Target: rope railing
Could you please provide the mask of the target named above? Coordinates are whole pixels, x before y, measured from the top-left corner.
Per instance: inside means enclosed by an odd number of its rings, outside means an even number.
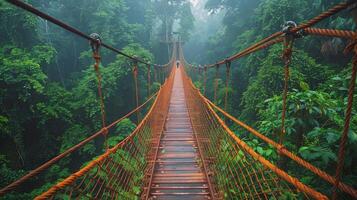
[[[151,141],[158,140],[163,128],[167,113],[170,96],[173,83],[174,70],[158,92],[157,97],[147,114],[132,133],[122,141],[116,145],[75,173],[58,183],[42,194],[34,199],[60,198],[65,196],[70,199],[75,198],[88,197],[88,195],[96,199],[103,199],[107,198],[116,199],[132,199],[139,195],[143,185],[146,185],[145,171],[153,167],[153,163],[149,159],[153,154],[155,148],[153,148],[156,144]]]
[[[132,199],[141,195],[143,199],[148,199],[148,187],[143,187],[151,184],[151,176],[155,166],[153,160],[157,156],[159,143],[167,115],[175,71],[174,64],[177,52],[183,65],[203,72],[204,94],[206,94],[207,70],[211,68],[216,68],[214,96],[214,102],[217,103],[218,71],[220,65],[226,64],[226,77],[224,103],[224,110],[220,108],[201,94],[183,69],[181,70],[184,81],[184,89],[191,121],[198,144],[198,148],[203,157],[201,163],[206,172],[215,199],[227,198],[232,199],[238,198],[245,199],[265,199],[278,198],[288,194],[293,194],[293,199],[305,198],[328,199],[325,195],[306,185],[266,159],[237,136],[216,113],[217,110],[226,118],[272,146],[281,154],[289,158],[334,186],[333,191],[333,199],[337,199],[337,193],[339,189],[357,199],[357,191],[352,187],[340,181],[343,167],[346,145],[352,112],[353,96],[357,71],[356,32],[343,30],[312,28],[317,23],[351,6],[356,1],[351,1],[340,3],[328,10],[300,25],[290,26],[283,30],[275,33],[239,52],[225,59],[215,63],[198,67],[194,67],[185,60],[180,42],[172,45],[172,55],[170,61],[165,65],[152,64],[139,57],[129,55],[107,44],[103,43],[97,35],[88,35],[73,27],[19,0],[5,0],[89,41],[92,46],[95,61],[94,68],[97,76],[102,122],[102,129],[96,133],[47,162],[11,184],[0,190],[0,196],[6,194],[67,156],[101,135],[107,136],[108,130],[124,119],[136,113],[138,121],[138,126],[130,135],[110,149],[106,144],[106,152],[95,159],[78,171],[61,181],[35,199],[61,198]],[[313,35],[344,38],[352,40],[347,50],[354,53],[352,73],[345,119],[345,123],[339,148],[338,160],[335,177],[331,176],[288,150],[283,146],[288,90],[289,66],[291,61],[293,40],[306,35]],[[231,63],[238,59],[281,42],[284,42],[283,58],[285,62],[282,122],[280,137],[278,143],[265,136],[246,124],[227,113],[228,103],[228,89],[230,82]],[[135,100],[136,108],[121,118],[106,126],[104,102],[101,83],[99,47],[104,47],[133,61],[132,69],[135,88]],[[148,99],[139,106],[138,66],[139,62],[147,67]],[[158,92],[151,96],[151,65],[153,68],[155,82],[160,79],[163,84]],[[139,121],[139,111],[155,98],[155,100],[143,119]],[[158,75],[156,69],[160,69]]]
[[[8,2],[16,6],[34,14],[57,25],[62,28],[83,38],[89,41],[96,42],[98,42],[89,35],[53,17],[37,9],[29,4],[26,3],[20,0],[5,0]],[[101,42],[101,46],[118,54],[137,62],[147,65],[151,63],[145,61],[144,59],[134,56],[128,54],[108,44]],[[155,64],[150,64],[158,67],[162,67],[169,66],[170,61],[169,63],[163,65]]]
[[[1,196],[13,190],[36,175],[48,168],[70,154],[76,151],[89,142],[101,135],[103,135],[105,139],[105,145],[108,149],[107,138],[108,130],[124,119],[130,116],[134,113],[137,113],[138,124],[139,122],[139,111],[151,101],[158,93],[156,93],[148,98],[143,104],[139,106],[139,92],[137,80],[138,70],[138,62],[149,66],[153,66],[161,71],[169,67],[174,60],[173,55],[167,64],[161,65],[155,64],[151,64],[138,57],[129,55],[107,44],[103,43],[99,35],[95,33],[88,35],[77,29],[45,13],[20,0],[7,0],[7,2],[34,14],[57,25],[62,28],[83,38],[89,41],[93,51],[93,57],[95,60],[94,69],[96,74],[101,114],[101,119],[102,129],[96,133],[52,159],[46,162],[37,168],[29,172],[29,173],[0,190],[0,196]],[[133,71],[135,84],[135,94],[136,108],[121,118],[107,126],[106,123],[106,118],[102,88],[102,77],[100,71],[100,64],[101,58],[98,50],[102,47],[106,48],[133,61],[134,65]],[[148,85],[149,89],[148,95],[150,95],[150,71],[148,71]],[[175,48],[173,48],[172,55],[176,54]]]
[[[331,184],[335,184],[336,179],[332,176],[321,170],[310,163],[301,158],[295,154],[291,152],[282,145],[274,141],[263,134],[259,132],[250,126],[239,120],[223,110],[223,109],[219,107],[205,97],[204,96],[204,100],[214,109],[220,113],[231,121],[243,128],[258,138],[262,140],[273,147],[274,148],[279,152],[297,163],[320,177]],[[340,183],[338,187],[341,190],[351,195],[352,197],[357,198],[357,190],[356,190],[352,187],[346,184],[342,183]]]
[[[236,136],[228,127],[220,117],[215,113],[210,104],[206,102],[204,97],[183,71],[185,93],[191,119],[195,134],[198,139],[198,144],[203,153],[203,158],[202,162],[208,167],[207,171],[209,172],[211,181],[215,187],[215,198],[240,199],[277,199],[287,193],[293,194],[297,198],[303,198],[328,199],[327,197],[301,182],[276,166],[257,153],[243,141]],[[285,181],[279,181],[278,177]]]
[[[147,105],[157,96],[158,92],[157,92],[150,97],[142,104],[128,113],[123,116],[105,127],[93,134],[79,143],[66,150],[62,153],[51,159],[40,166],[32,170],[27,174],[19,179],[8,185],[0,190],[0,196],[4,195],[9,192],[16,189],[18,187],[35,176],[39,174],[64,158],[74,152],[75,152],[85,145],[92,141],[103,134],[104,133],[111,129],[123,120],[129,117],[138,111],[142,109]]]
[[[277,149],[278,153],[288,157],[320,177],[324,180],[333,185],[332,199],[336,199],[338,189],[350,195],[354,198],[357,198],[357,191],[352,187],[341,182],[341,177],[344,161],[345,151],[350,123],[352,110],[354,88],[357,74],[356,59],[357,50],[356,49],[356,41],[357,33],[353,31],[332,29],[314,28],[310,27],[323,20],[349,7],[350,6],[357,23],[357,16],[356,1],[348,1],[337,5],[327,11],[322,13],[316,17],[298,26],[293,22],[289,21],[282,31],[275,33],[238,53],[226,59],[210,65],[205,65],[206,67],[215,68],[232,61],[268,47],[277,43],[284,42],[283,60],[285,64],[284,71],[284,90],[282,96],[283,96],[282,123],[279,143],[276,143],[242,122],[236,119],[227,113],[227,105],[224,105],[224,110],[216,106],[210,101],[207,99],[208,104],[218,110],[226,117]],[[344,38],[352,41],[346,49],[354,53],[352,68],[351,82],[348,91],[348,98],[343,132],[339,147],[338,159],[335,177],[333,177],[325,172],[312,165],[289,151],[283,146],[283,142],[285,133],[285,124],[288,90],[289,70],[289,66],[291,62],[292,52],[292,45],[294,40],[309,35]],[[216,89],[215,87],[214,96],[214,102],[217,103]],[[212,80],[216,82],[218,78],[216,74],[215,80]],[[188,67],[192,68],[193,66],[188,63]]]
[[[217,64],[220,65],[225,64],[227,60],[232,62],[233,61],[250,54],[258,50],[263,49],[276,43],[277,43],[277,41],[270,43],[273,40],[279,37],[284,35],[284,31],[279,31],[265,38],[245,49],[227,58],[212,64],[206,64],[207,67],[212,68],[216,66]],[[348,1],[346,2],[342,2],[338,4],[326,11],[302,24],[291,30],[294,33],[296,33],[307,28],[309,28],[325,19],[330,17],[344,10],[356,2],[352,1]],[[345,37],[347,33],[343,33],[339,31],[338,31],[334,33],[335,37]],[[309,29],[307,31],[311,33],[316,33],[316,29],[313,30]]]

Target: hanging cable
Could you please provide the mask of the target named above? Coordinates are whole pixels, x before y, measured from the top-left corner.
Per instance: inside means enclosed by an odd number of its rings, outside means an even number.
[[[225,65],[226,63],[226,78],[225,93],[225,100],[224,100],[225,102],[224,103],[225,111],[227,111],[228,101],[228,90],[230,77],[230,73],[231,61],[227,60],[226,59]]]
[[[93,39],[89,41],[92,49],[93,55],[94,61],[95,59],[94,69],[96,74],[97,80],[97,86],[100,104],[101,113],[101,117],[103,133],[105,145],[105,148],[108,149],[107,141],[107,137],[108,131],[106,127],[106,118],[104,100],[102,90],[102,79],[99,67],[100,65],[101,58],[99,52],[99,50],[101,46],[101,39],[98,33],[93,33],[89,36]]]
[[[157,75],[157,67],[155,64],[153,69],[154,75],[154,82],[158,82]]]
[[[138,107],[139,103],[139,99],[138,82],[138,63],[139,62],[135,61],[133,63],[133,70],[132,68],[133,73],[134,85],[135,95],[136,107]],[[140,120],[139,115],[139,111],[135,114],[137,114],[137,124],[139,124]]]
[[[214,101],[216,105],[217,103],[217,91],[218,85],[219,71],[219,64],[216,64],[215,80],[214,87]]]
[[[207,77],[207,68],[205,65],[203,69],[204,70],[203,74],[204,72],[204,96],[206,96],[206,91],[207,87],[206,89]]]
[[[150,77],[151,71],[151,66],[149,63],[147,66],[147,77],[148,91],[148,98],[150,96],[151,92],[151,75]]]
[[[284,26],[283,31],[285,33],[284,38],[284,44],[283,42],[284,48],[282,58],[284,62],[284,86],[282,98],[283,98],[282,106],[281,123],[281,130],[279,138],[279,144],[282,144],[286,133],[285,120],[286,122],[286,108],[288,92],[288,85],[290,74],[289,70],[289,66],[291,62],[292,52],[293,45],[295,37],[295,33],[291,32],[291,30],[297,27],[296,23],[292,21],[287,21]]]
[[[351,78],[349,86],[348,93],[347,105],[346,109],[344,125],[342,135],[339,146],[337,166],[336,169],[335,178],[336,180],[333,189],[332,200],[336,200],[338,195],[338,190],[341,179],[341,175],[343,170],[345,155],[346,144],[348,140],[348,134],[350,126],[351,116],[352,118],[353,100],[356,81],[357,67],[357,37],[354,37],[353,39],[346,48],[345,51],[346,55],[349,52],[353,52],[352,67],[352,71]],[[355,3],[351,8],[351,12],[354,19],[357,24],[357,3]]]

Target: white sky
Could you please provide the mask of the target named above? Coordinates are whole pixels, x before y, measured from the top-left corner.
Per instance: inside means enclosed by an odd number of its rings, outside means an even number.
[[[193,7],[196,7],[198,4],[200,0],[190,0],[190,2],[191,2]]]

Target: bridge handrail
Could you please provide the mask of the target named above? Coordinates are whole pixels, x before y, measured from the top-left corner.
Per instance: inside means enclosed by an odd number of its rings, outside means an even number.
[[[89,41],[96,42],[98,40],[94,40],[90,35],[88,35],[81,31],[57,19],[50,15],[45,13],[26,3],[20,0],[5,0],[8,2],[12,4],[36,15],[55,24],[64,29],[81,37]],[[146,65],[152,65],[158,67],[158,66],[165,67],[169,65],[166,64],[162,65],[156,64],[152,64],[148,62],[141,58],[134,56],[128,54],[108,44],[104,43],[101,40],[100,45],[108,49],[132,60]]]
[[[185,78],[193,89],[198,95],[200,99],[204,104],[204,105],[213,115],[222,127],[227,133],[236,143],[238,145],[247,153],[255,159],[259,161],[262,165],[266,167],[272,171],[284,180],[293,185],[301,191],[316,199],[328,199],[328,197],[308,186],[299,181],[297,178],[291,176],[286,172],[281,169],[266,159],[261,155],[257,153],[234,133],[217,114],[200,91],[193,83],[191,79],[185,74]]]
[[[161,89],[160,90],[147,99],[144,103],[139,106],[123,116],[110,124],[104,128],[103,128],[82,141],[75,145],[69,148],[62,153],[60,154],[48,161],[36,168],[32,170],[28,173],[22,177],[6,186],[0,190],[0,196],[1,196],[15,189],[25,182],[32,178],[33,177],[39,174],[70,154],[76,151],[88,143],[101,135],[108,132],[109,128],[110,129],[123,120],[128,117],[142,109],[145,106],[156,97],[159,93]],[[157,97],[155,100],[156,101]],[[131,135],[127,136],[128,137]]]
[[[280,144],[265,136],[264,135],[248,125],[234,117],[216,105],[207,98],[203,96],[202,96],[205,101],[211,106],[222,114],[236,124],[245,129],[252,134],[259,138],[273,147],[280,153],[284,154],[286,156],[320,177],[331,184],[335,184],[336,179],[327,173],[321,170],[310,163],[301,158],[295,154],[291,152],[284,146]],[[338,188],[347,193],[351,195],[352,197],[357,198],[357,190],[350,186],[341,182],[338,186]]]
[[[266,46],[267,47],[278,42],[276,39],[274,43],[268,43],[271,41],[278,38],[284,35],[284,31],[279,31],[275,33],[274,33],[267,37],[252,45],[241,51],[222,60],[215,63],[207,64],[203,65],[208,68],[212,68],[216,66],[216,65],[220,65],[224,64],[228,61],[232,62],[233,61],[237,59],[252,53],[263,48],[262,46]],[[327,18],[336,14],[341,11],[345,10],[347,8],[351,5],[355,3],[354,1],[348,1],[346,2],[342,2],[334,6],[328,10],[313,18],[291,30],[292,33],[295,33],[301,30],[304,30],[310,27]],[[310,33],[314,33],[314,30],[308,29],[309,34]]]

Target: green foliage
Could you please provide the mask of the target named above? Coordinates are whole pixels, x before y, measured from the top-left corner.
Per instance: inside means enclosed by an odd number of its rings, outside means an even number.
[[[347,90],[350,78],[351,67],[345,67],[349,61],[342,53],[345,41],[334,38],[327,38],[306,37],[295,40],[290,68],[289,90],[287,104],[286,134],[284,143],[287,148],[315,165],[331,174],[335,174],[335,166],[342,129],[347,98]],[[206,9],[213,13],[220,13],[224,10],[223,26],[207,43],[203,61],[211,63],[243,50],[258,41],[280,30],[285,21],[292,20],[299,24],[321,13],[339,2],[335,0],[331,1],[299,1],[277,0],[265,1],[255,0],[251,1],[239,0],[207,0]],[[230,101],[231,113],[256,128],[261,132],[278,142],[281,131],[282,96],[284,81],[284,64],[281,58],[283,49],[282,45],[278,44],[263,50],[252,54],[240,59],[232,65],[232,100]],[[354,101],[344,172],[344,181],[353,185],[357,182],[352,181],[357,170],[353,169],[355,155],[355,136],[357,123],[355,112],[357,108],[357,103]],[[233,124],[232,129],[257,152],[272,161],[277,162],[279,158],[275,150]],[[318,180],[314,176],[292,162],[287,162],[286,166],[290,173],[300,178],[303,182],[316,187],[327,193],[329,189],[328,185]],[[322,21],[318,26],[352,30],[356,27],[350,17],[343,13]],[[285,199],[293,198],[290,194],[285,194],[280,198]],[[218,102],[222,102],[224,97],[220,96]]]
[[[35,16],[31,14],[26,11],[16,8],[10,5],[6,1],[0,0],[0,29],[2,33],[1,35],[0,42],[2,45],[6,44],[10,41],[11,44],[15,44],[16,46],[29,47],[37,40],[37,28],[38,22]]]
[[[23,170],[14,170],[9,166],[10,162],[6,157],[5,155],[0,155],[0,176],[2,181],[1,183],[1,187],[5,186],[5,184],[9,184],[11,181],[20,177],[25,174]]]
[[[35,168],[47,160],[65,151],[86,138],[101,128],[101,117],[97,86],[97,79],[93,66],[92,54],[88,43],[50,23],[0,0],[0,27],[3,32],[0,42],[0,83],[1,87],[0,136],[0,175],[3,186],[17,179],[27,171]],[[106,43],[122,49],[126,54],[138,56],[149,62],[154,63],[155,58],[151,52],[152,48],[150,41],[153,36],[153,27],[146,23],[154,24],[157,15],[153,10],[153,2],[146,0],[135,1],[121,0],[89,1],[85,0],[75,1],[45,1],[31,0],[30,3],[37,8],[87,33],[98,32]],[[135,106],[132,70],[133,62],[101,47],[102,64],[100,68],[102,79],[102,86],[107,117],[107,123],[114,120],[132,110]],[[9,194],[5,199],[30,199],[44,191],[60,179],[68,175],[94,156],[103,152],[102,137],[90,142],[52,167],[41,176],[28,182],[29,187],[21,194]],[[136,127],[128,118],[119,123],[115,131],[110,133],[109,142],[111,146],[115,145],[130,133]],[[147,66],[139,65],[139,90],[140,102],[147,97]],[[160,87],[160,83],[153,83],[151,91],[157,91]],[[135,194],[140,192],[136,185],[132,187]],[[46,184],[38,188],[39,181]],[[140,173],[136,181],[141,181]]]
[[[133,132],[136,127],[136,125],[128,119],[126,119],[128,118],[124,119],[116,125],[116,128],[114,133],[108,139],[108,143],[109,147],[113,147],[128,136],[129,134]]]
[[[47,76],[43,72],[40,65],[44,62],[49,62],[53,56],[54,51],[51,47],[45,46],[36,46],[29,50],[21,49],[14,46],[2,46],[0,50],[0,56],[1,60],[0,62],[1,66],[0,72],[2,76],[0,81],[4,84],[6,89],[8,90],[11,88],[15,89],[18,97],[16,98],[26,102],[30,97],[36,93],[42,93]]]

